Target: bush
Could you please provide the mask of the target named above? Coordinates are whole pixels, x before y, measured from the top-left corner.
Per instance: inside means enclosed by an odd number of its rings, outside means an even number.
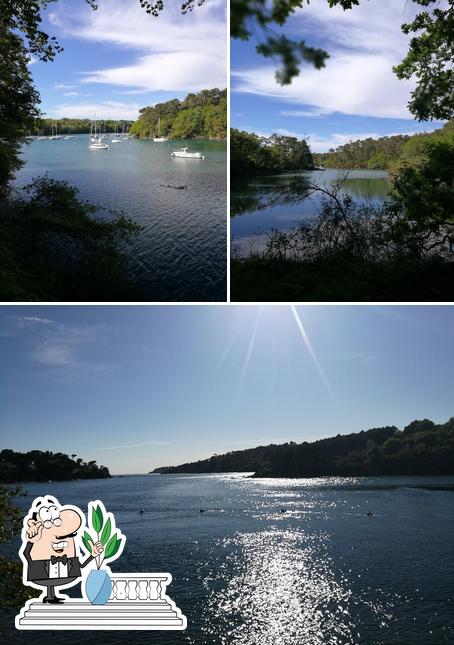
[[[111,212],[101,217],[97,206],[80,201],[77,189],[64,182],[43,177],[35,180],[24,189],[24,195],[19,198],[4,200],[0,218],[2,237],[0,244],[0,299],[7,301],[28,300],[52,301],[57,300],[108,300],[132,298],[133,290],[127,278],[127,260],[120,246],[141,228],[125,217]]]

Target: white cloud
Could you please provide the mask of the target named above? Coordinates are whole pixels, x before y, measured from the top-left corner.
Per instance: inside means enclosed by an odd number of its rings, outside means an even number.
[[[345,134],[335,133],[325,137],[313,134],[306,135],[306,138],[311,148],[312,152],[327,152],[332,148],[336,148],[352,141],[362,140],[370,138],[374,138],[375,139],[386,135],[381,135],[375,132],[371,132],[369,133],[349,133]]]
[[[45,318],[34,316],[21,316],[15,318],[16,322],[19,326],[39,324],[38,325],[45,324],[43,325],[51,324],[55,321]]]
[[[99,102],[87,102],[75,104],[62,104],[58,105],[51,110],[51,118],[88,118],[92,119],[96,116],[101,119],[125,119],[134,120],[138,118],[138,113],[142,106],[138,104],[133,104],[111,101],[103,101]]]
[[[77,92],[73,91],[71,92],[67,92],[63,93],[63,96],[70,97],[74,96],[78,96],[80,94]]]
[[[316,117],[325,115],[330,113],[325,110],[319,109],[312,109],[308,110],[283,110],[279,113],[284,116],[297,117]]]
[[[32,55],[30,55],[30,57],[27,62],[27,65],[30,66],[38,62],[39,62],[39,58]]]
[[[303,66],[301,73],[289,86],[281,86],[276,83],[274,66],[266,65],[236,70],[232,73],[235,91],[268,96],[303,106],[300,116],[310,116],[338,112],[355,115],[408,119],[413,118],[406,107],[412,90],[415,85],[414,81],[399,81],[394,74],[391,68],[403,58],[408,46],[408,38],[400,30],[401,23],[412,18],[415,12],[414,4],[389,0],[372,0],[345,12],[339,8],[329,9],[325,0],[313,0],[309,6],[299,10],[289,22],[290,34],[313,43],[315,33],[318,41],[331,52],[325,68],[319,71],[308,65]]]
[[[74,350],[72,346],[61,342],[51,341],[46,341],[33,350],[32,357],[35,361],[47,366],[56,367],[62,367],[72,365],[74,364]]]
[[[77,85],[71,84],[59,83],[55,83],[54,85],[54,89],[57,90],[71,90],[77,87]]]
[[[33,346],[31,352],[32,360],[44,366],[58,368],[75,368],[92,371],[96,371],[105,366],[81,360],[80,355],[83,349],[95,342],[101,332],[105,333],[105,330],[95,326],[73,327],[66,325],[56,323],[41,328],[40,333],[33,338]],[[45,319],[36,319],[36,321],[53,323],[53,321]],[[30,320],[35,321],[31,316]]]
[[[99,43],[104,42],[120,48],[136,51],[138,56],[133,63],[122,66],[83,72],[83,83],[104,83],[152,91],[195,91],[216,86],[226,87],[226,30],[225,3],[220,0],[211,0],[191,13],[183,16],[179,10],[180,3],[167,3],[165,11],[157,18],[147,15],[136,0],[104,0],[94,12],[86,8],[83,13],[67,15],[63,12],[59,13],[60,22],[64,23],[63,30],[65,34]]]

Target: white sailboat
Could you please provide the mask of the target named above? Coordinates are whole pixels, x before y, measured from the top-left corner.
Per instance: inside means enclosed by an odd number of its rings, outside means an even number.
[[[91,126],[90,140],[89,145],[89,149],[94,150],[108,150],[110,145],[103,143],[101,135],[97,131],[97,123],[96,118]]]
[[[154,138],[153,139],[154,142],[165,142],[169,140],[165,137],[161,137],[160,134],[160,123],[161,119],[159,116],[158,121],[158,136]]]
[[[171,157],[185,158],[204,159],[205,159],[205,156],[198,152],[188,152],[188,148],[186,147],[180,150],[174,151],[171,153]]]
[[[111,143],[120,143],[123,141],[121,140],[123,139],[119,138],[118,131],[118,122],[116,122],[114,139],[113,137],[111,140]]]
[[[52,133],[50,137],[49,135],[49,140],[59,140],[63,138],[59,135],[58,134],[58,127],[56,123],[52,123]]]

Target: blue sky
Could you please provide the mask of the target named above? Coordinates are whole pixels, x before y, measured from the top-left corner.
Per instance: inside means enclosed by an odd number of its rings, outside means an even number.
[[[318,71],[309,65],[304,65],[299,76],[290,85],[282,87],[275,82],[275,63],[258,55],[255,50],[256,37],[247,42],[233,40],[231,44],[231,126],[244,130],[253,131],[266,136],[274,132],[289,134],[308,139],[313,150],[322,152],[352,140],[403,133],[410,134],[440,127],[440,122],[417,123],[406,108],[415,80],[398,81],[391,69],[403,59],[408,48],[408,37],[402,34],[400,25],[411,20],[418,11],[417,5],[407,0],[369,0],[347,12],[338,7],[329,10],[327,0],[311,0],[310,4],[295,12],[282,30],[287,36],[326,50],[331,54],[325,69]]]
[[[188,93],[216,87],[226,88],[226,5],[224,0],[214,0],[184,16],[179,11],[180,2],[168,2],[164,11],[158,18],[149,15],[140,7],[139,0],[101,0],[97,11],[93,11],[83,0],[60,0],[43,11],[43,28],[47,33],[55,35],[65,50],[49,64],[32,59],[30,68],[42,99],[41,109],[49,117],[93,117],[96,112],[98,118],[136,119],[141,107],[177,97],[181,99]]]
[[[454,366],[454,308],[450,306],[297,306],[229,306],[3,306],[0,312],[0,431],[3,446],[23,451],[34,448],[73,453],[106,464],[113,473],[146,472],[152,468],[262,444],[309,440],[390,424],[403,427],[415,418],[429,418],[440,423],[453,416]]]

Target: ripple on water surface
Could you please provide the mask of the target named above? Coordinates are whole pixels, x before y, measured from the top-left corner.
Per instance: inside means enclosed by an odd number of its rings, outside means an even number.
[[[88,136],[80,135],[71,140],[49,141],[35,141],[24,147],[23,154],[26,163],[17,176],[18,186],[28,183],[35,177],[48,173],[50,177],[65,180],[78,187],[82,198],[106,208],[121,211],[144,228],[127,246],[126,250],[130,261],[130,273],[139,289],[140,297],[145,300],[163,300],[199,301],[226,300],[226,264],[227,242],[226,205],[226,144],[222,142],[186,142],[188,146],[205,153],[205,160],[170,158],[171,151],[182,146],[185,142],[170,142],[158,144],[148,141],[131,140],[111,146],[108,151],[90,151],[87,146]]]

